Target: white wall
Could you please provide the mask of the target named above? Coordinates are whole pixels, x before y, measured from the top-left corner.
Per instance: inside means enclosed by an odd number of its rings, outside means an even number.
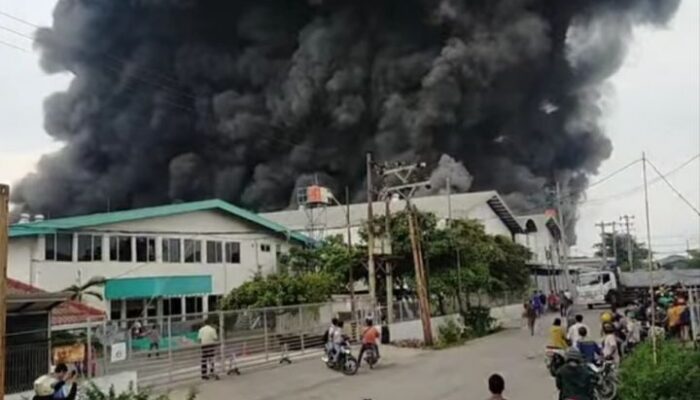
[[[488,204],[483,203],[469,210],[467,217],[470,218],[479,220],[484,225],[486,233],[493,235],[501,235],[511,238],[511,233],[508,228]]]
[[[85,283],[93,276],[102,276],[106,278],[155,277],[194,275],[208,275],[212,277],[213,294],[224,294],[248,280],[257,272],[270,273],[277,269],[277,244],[282,252],[287,252],[292,244],[261,227],[240,220],[227,214],[211,211],[202,211],[191,213],[112,224],[83,229],[74,234],[73,252],[77,254],[77,233],[103,234],[102,247],[102,261],[88,262],[61,262],[44,260],[44,237],[17,238],[10,241],[9,276],[50,291],[61,290],[74,284]],[[147,236],[156,238],[157,255],[156,262],[136,262],[135,244],[132,239],[132,262],[109,261],[109,235]],[[161,241],[163,237],[197,240],[201,242],[202,263],[177,263],[163,262]],[[221,263],[211,264],[206,262],[206,240],[240,242],[240,263],[234,264]],[[271,246],[268,253],[261,250],[262,244]],[[184,262],[184,253],[180,256]]]
[[[389,325],[391,342],[395,342],[403,340],[424,340],[422,324],[421,319],[411,320],[412,321],[397,322]],[[440,316],[431,318],[431,329],[434,340],[438,340],[438,329],[440,325],[445,324],[448,320],[460,318],[459,314],[452,314],[454,315]]]

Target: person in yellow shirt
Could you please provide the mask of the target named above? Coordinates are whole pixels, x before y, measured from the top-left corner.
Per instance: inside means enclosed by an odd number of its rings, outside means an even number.
[[[556,317],[550,330],[550,342],[549,346],[553,348],[564,349],[568,349],[568,344],[564,330],[561,325],[561,319]]]
[[[668,309],[667,315],[668,321],[667,320],[669,330],[672,337],[680,337],[681,320],[681,316],[685,310],[685,301],[682,299],[677,299],[674,306]]]

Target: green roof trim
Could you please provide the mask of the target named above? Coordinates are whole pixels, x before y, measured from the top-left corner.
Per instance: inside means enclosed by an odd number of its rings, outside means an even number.
[[[150,218],[162,217],[193,212],[214,210],[229,214],[265,228],[275,233],[304,244],[311,244],[315,242],[310,238],[297,232],[292,232],[288,228],[267,219],[255,213],[236,206],[219,199],[208,200],[159,206],[128,210],[69,217],[11,225],[9,234],[10,238],[15,238],[55,233],[59,231],[70,230],[76,230],[82,228]]]

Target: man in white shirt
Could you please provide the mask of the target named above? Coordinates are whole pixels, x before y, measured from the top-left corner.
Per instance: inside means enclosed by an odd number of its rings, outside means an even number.
[[[198,340],[202,346],[201,371],[202,380],[208,380],[211,375],[215,376],[215,365],[214,358],[216,351],[216,344],[219,340],[217,330],[208,319],[198,331]]]
[[[583,316],[579,314],[575,316],[575,323],[569,327],[567,334],[567,339],[572,347],[576,348],[578,342],[581,338],[579,333],[579,329],[584,326],[588,332],[589,328],[583,323]]]

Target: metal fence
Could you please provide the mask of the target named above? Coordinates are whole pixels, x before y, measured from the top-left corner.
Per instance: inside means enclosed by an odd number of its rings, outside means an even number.
[[[691,331],[692,339],[697,342],[700,341],[700,289],[696,288],[688,288],[688,304],[691,320]]]

